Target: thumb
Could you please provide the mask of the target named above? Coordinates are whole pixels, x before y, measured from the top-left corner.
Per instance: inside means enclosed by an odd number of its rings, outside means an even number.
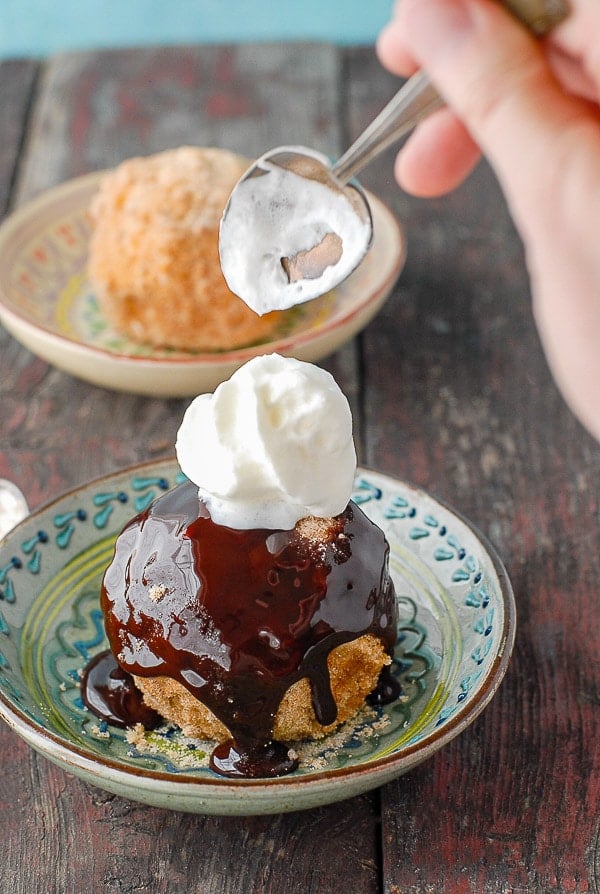
[[[592,120],[586,104],[562,92],[551,71],[540,43],[494,0],[403,0],[399,10],[399,23],[408,46],[456,114],[462,120],[494,168],[506,195],[519,229],[527,231],[532,202],[544,201],[548,189],[554,187],[566,157],[573,159],[573,144],[577,144],[582,118]]]

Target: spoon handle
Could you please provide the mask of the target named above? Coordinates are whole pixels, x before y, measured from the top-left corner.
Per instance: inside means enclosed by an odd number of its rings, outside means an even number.
[[[340,182],[345,183],[357,174],[379,154],[410,131],[424,118],[445,104],[427,77],[423,72],[418,72],[409,79],[365,130],[333,166],[332,172]]]
[[[341,183],[346,183],[383,151],[410,131],[424,118],[445,104],[425,74],[419,71],[409,79],[374,120],[333,166],[332,172]],[[545,35],[569,14],[568,0],[502,0],[503,4],[520,19],[537,36]]]

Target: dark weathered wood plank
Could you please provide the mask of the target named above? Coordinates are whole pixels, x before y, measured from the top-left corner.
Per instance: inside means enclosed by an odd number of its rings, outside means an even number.
[[[100,54],[78,53],[55,57],[46,68],[30,131],[23,174],[19,183],[18,194],[20,201],[53,184],[88,171],[114,165],[128,156],[143,155],[186,143],[222,146],[253,157],[281,143],[299,142],[333,153],[339,149],[340,137],[337,111],[337,53],[332,47],[316,45],[248,45],[236,47],[184,47],[174,51],[166,48],[107,52]]]
[[[198,817],[148,808],[90,788],[30,751],[4,724],[0,723],[0,836],[4,846],[0,867],[0,889],[22,894],[93,892],[189,891],[193,894],[226,894],[301,891],[307,894],[374,894],[379,890],[377,794],[302,814],[246,819]],[[217,144],[252,155],[279,143],[299,141],[336,153],[340,145],[338,110],[339,56],[329,47],[248,46],[237,48],[206,47],[79,54],[51,59],[44,70],[13,199],[16,204],[65,179],[118,162],[129,155],[145,154],[182,143]],[[2,332],[0,346],[0,476],[15,479],[35,507],[71,486],[144,459],[169,455],[186,400],[154,400],[110,392],[83,383],[47,366]],[[355,344],[325,362],[357,407],[360,392]]]
[[[0,218],[6,213],[12,186],[15,176],[34,87],[40,65],[32,60],[7,60],[0,63]]]
[[[73,780],[44,760],[33,756],[25,775],[11,787],[18,806],[11,813],[11,827],[20,831],[5,840],[0,877],[0,890],[20,894],[78,894],[83,891],[128,894],[141,891],[163,894],[185,890],[193,894],[274,894],[286,890],[312,894],[342,894],[346,891],[377,892],[377,867],[374,846],[374,817],[371,799],[359,798],[347,803],[301,813],[271,817],[209,818],[154,809],[113,796]],[[35,791],[33,801],[22,796],[29,785]]]
[[[427,764],[383,790],[384,890],[389,894],[420,892],[557,892],[597,890],[600,775],[600,687],[598,587],[599,561],[600,449],[570,416],[549,376],[532,320],[522,251],[493,177],[485,164],[456,193],[432,203],[411,199],[391,185],[393,153],[364,174],[363,182],[390,202],[408,232],[408,262],[394,295],[364,335],[366,462],[423,486],[469,516],[494,542],[507,566],[516,591],[520,624],[514,658],[507,678],[493,702],[474,726]],[[371,51],[349,53],[350,129],[355,135],[399,85],[382,73]]]

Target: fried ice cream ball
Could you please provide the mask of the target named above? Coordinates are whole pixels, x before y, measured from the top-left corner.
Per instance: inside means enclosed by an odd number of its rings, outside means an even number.
[[[267,341],[275,335],[282,325],[281,312],[258,316],[229,290],[221,272],[218,251],[218,233],[221,214],[233,187],[249,165],[248,160],[223,149],[185,146],[146,157],[129,159],[104,176],[90,207],[92,227],[87,273],[105,316],[113,327],[136,342],[186,351],[219,351]]]
[[[317,721],[312,704],[311,691],[308,679],[300,679],[287,690],[277,711],[273,735],[274,740],[288,742],[308,738],[321,738],[352,717],[364,706],[366,697],[375,689],[382,668],[391,661],[380,640],[369,633],[339,646],[327,656],[332,693],[337,706],[337,717],[334,723],[323,726]],[[166,677],[147,678],[135,676],[135,683],[143,694],[144,702],[163,717],[179,726],[185,735],[196,738],[226,741],[231,734],[212,712],[178,682]]]

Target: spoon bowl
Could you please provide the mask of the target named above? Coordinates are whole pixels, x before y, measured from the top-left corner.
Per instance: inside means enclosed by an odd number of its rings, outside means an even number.
[[[335,176],[330,160],[325,155],[304,147],[286,146],[275,148],[259,158],[243,176],[235,187],[224,210],[220,228],[219,249],[223,273],[230,289],[258,313],[284,309],[322,295],[347,278],[363,259],[372,242],[373,228],[371,209],[362,188],[355,182],[345,183]]]

